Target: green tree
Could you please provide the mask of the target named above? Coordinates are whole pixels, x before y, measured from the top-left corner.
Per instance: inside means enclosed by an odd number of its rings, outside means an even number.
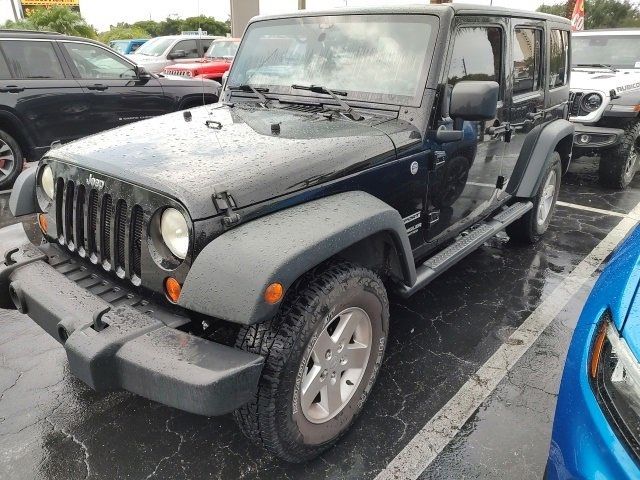
[[[585,0],[585,29],[608,28],[631,27],[640,27],[640,9],[628,0]],[[548,5],[544,5],[538,8],[538,11],[564,16],[568,18],[572,15],[575,0],[571,0],[560,4]]]
[[[52,31],[64,34],[71,35],[80,36],[88,38],[97,38],[97,31],[83,19],[79,13],[69,8],[60,6],[55,7],[38,9],[26,20],[17,22],[9,21],[4,24],[4,28],[27,28],[31,29]]]
[[[216,35],[223,36],[230,32],[229,28],[226,23],[215,20],[215,18],[202,15],[197,17],[188,17],[182,22],[181,31],[196,31],[200,28],[208,33],[208,35]]]
[[[113,40],[124,39],[128,39],[151,38],[151,35],[145,30],[139,27],[129,26],[112,26],[109,31],[105,32],[99,34],[98,39],[102,42],[106,44]]]

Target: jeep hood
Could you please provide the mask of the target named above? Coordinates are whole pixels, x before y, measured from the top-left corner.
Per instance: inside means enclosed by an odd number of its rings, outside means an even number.
[[[142,121],[98,134],[51,150],[47,156],[166,194],[183,203],[194,220],[218,214],[211,200],[213,192],[227,190],[239,208],[314,186],[395,158],[395,148],[390,138],[367,120],[357,122],[346,119],[329,120],[321,116],[282,109],[241,106],[230,107],[219,104],[191,110],[192,119],[180,112]]]
[[[608,69],[592,68],[585,68],[581,67],[572,69],[571,75],[570,86],[571,90],[586,91],[598,91],[607,94],[613,89],[618,93],[621,94],[627,91],[640,88],[640,69],[625,69],[614,72]]]

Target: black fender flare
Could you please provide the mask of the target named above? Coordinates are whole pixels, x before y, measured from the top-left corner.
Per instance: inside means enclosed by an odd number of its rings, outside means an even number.
[[[179,301],[180,306],[206,315],[240,324],[255,324],[272,317],[280,306],[267,304],[263,298],[266,287],[274,282],[280,282],[287,289],[304,273],[347,248],[380,232],[388,232],[392,237],[401,265],[405,282],[411,286],[416,280],[415,264],[410,244],[403,221],[398,211],[376,197],[361,191],[352,191],[338,194],[291,207],[243,224],[215,238],[199,253],[186,278]]]
[[[561,146],[566,152],[560,152],[569,158],[573,142],[574,126],[571,122],[563,119],[557,119],[548,123],[536,126],[528,133],[525,139],[513,173],[507,186],[507,192],[518,198],[530,198],[534,197],[543,179],[542,177],[545,171],[546,164],[552,152]]]
[[[18,133],[18,138],[15,139],[20,145],[23,150],[24,156],[28,158],[32,156],[37,155],[36,150],[36,143],[34,142],[35,134],[38,132],[33,132],[31,127],[28,128],[23,121],[14,111],[0,108],[0,118],[13,126]]]
[[[12,214],[16,217],[37,213],[39,210],[36,197],[36,178],[37,168],[32,167],[25,170],[18,176],[14,184],[9,200],[9,208]]]

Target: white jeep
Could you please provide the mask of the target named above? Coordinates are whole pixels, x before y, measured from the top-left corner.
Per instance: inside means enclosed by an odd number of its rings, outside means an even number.
[[[571,90],[569,104],[570,118],[576,125],[574,140],[573,156],[600,155],[599,174],[600,182],[605,186],[620,189],[626,188],[633,178],[639,166],[638,153],[640,146],[640,29],[612,29],[577,32],[572,35],[572,71],[570,84]]]

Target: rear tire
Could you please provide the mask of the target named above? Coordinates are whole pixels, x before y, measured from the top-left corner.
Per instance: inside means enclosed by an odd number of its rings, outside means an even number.
[[[267,322],[242,328],[237,337],[236,347],[265,356],[265,363],[254,400],[234,412],[235,419],[246,436],[280,458],[290,462],[303,462],[315,457],[333,445],[348,429],[360,412],[375,381],[384,355],[389,319],[389,305],[385,288],[379,277],[368,269],[346,262],[332,262],[321,266],[306,274],[288,291],[278,314]]]
[[[24,157],[21,149],[17,141],[10,135],[6,131],[0,130],[0,190],[8,189],[12,187],[15,181],[24,168]]]
[[[559,153],[555,151],[551,154],[551,158],[535,197],[533,199],[533,208],[519,219],[508,226],[506,231],[511,240],[520,243],[532,244],[537,242],[547,230],[551,219],[554,213],[560,187],[561,177],[561,161]]]
[[[613,148],[602,151],[599,166],[599,179],[601,184],[606,187],[621,190],[625,189],[632,180],[639,167],[640,161],[639,157],[640,149],[640,121],[636,120],[628,124],[620,144]]]

